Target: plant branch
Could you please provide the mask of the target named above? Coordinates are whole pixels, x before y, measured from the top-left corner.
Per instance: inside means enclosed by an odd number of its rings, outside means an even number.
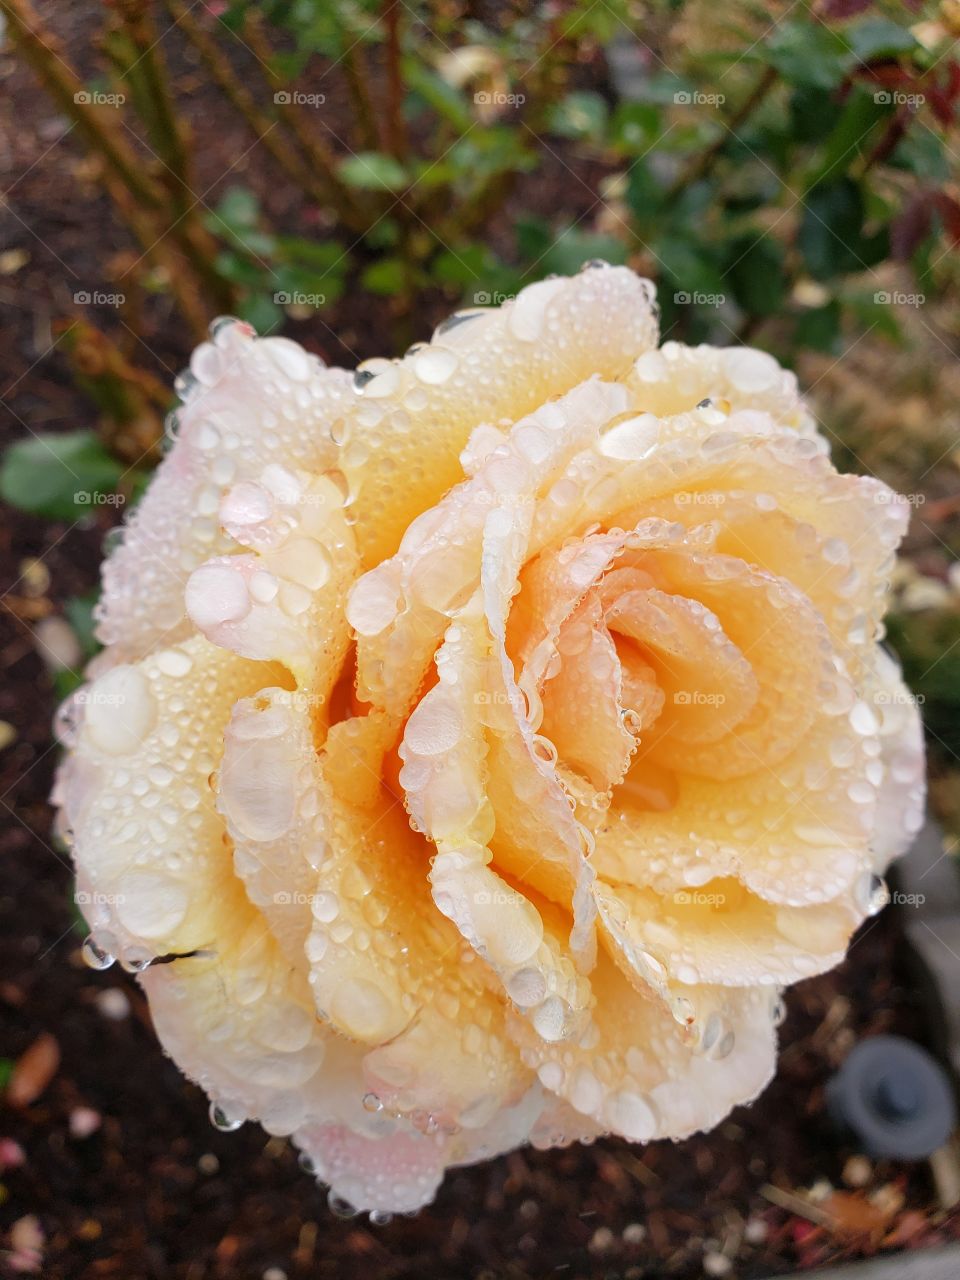
[[[765,98],[778,79],[776,67],[768,66],[751,92],[738,109],[725,124],[724,130],[719,137],[700,153],[683,169],[666,193],[666,201],[671,202],[680,196],[688,186],[708,175],[714,166],[727,142],[728,133],[735,133],[743,125]]]

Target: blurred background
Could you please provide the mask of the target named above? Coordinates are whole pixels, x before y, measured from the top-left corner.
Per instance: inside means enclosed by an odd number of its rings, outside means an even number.
[[[336,1219],[286,1143],[249,1127],[227,1136],[210,1127],[205,1100],[161,1055],[133,979],[84,969],[68,857],[50,833],[51,715],[97,649],[91,619],[103,542],[136,501],[174,428],[175,379],[216,315],[235,314],[347,368],[423,339],[453,308],[497,305],[527,283],[599,259],[630,265],[658,283],[664,339],[759,345],[796,371],[841,469],[875,474],[909,497],[914,516],[896,581],[888,634],[926,718],[936,829],[926,835],[930,866],[953,865],[960,829],[960,127],[960,1],[555,0],[538,5],[461,0],[274,0],[256,5],[217,0],[0,0],[0,267],[2,452],[0,542],[0,1272],[70,1279],[370,1277],[761,1277],[959,1238],[960,1163],[947,1147],[930,1163],[875,1158],[828,1117],[825,1086],[860,1037],[892,1031],[948,1054],[940,1008],[951,975],[912,947],[908,900],[867,922],[842,969],[790,992],[779,1076],[760,1102],[704,1137],[635,1149],[614,1141],[557,1152],[523,1152],[449,1176],[433,1209],[382,1226]]]

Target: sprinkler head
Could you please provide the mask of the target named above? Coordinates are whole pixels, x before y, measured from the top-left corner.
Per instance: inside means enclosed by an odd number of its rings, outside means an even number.
[[[865,1153],[877,1158],[921,1161],[945,1143],[956,1124],[956,1105],[951,1081],[939,1063],[918,1044],[899,1036],[882,1035],[866,1039],[857,1044],[827,1086],[828,1108],[836,1123],[855,1135]]]

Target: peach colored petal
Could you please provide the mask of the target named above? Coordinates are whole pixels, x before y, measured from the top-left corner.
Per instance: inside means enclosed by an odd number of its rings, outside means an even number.
[[[361,373],[362,397],[348,416],[349,437],[341,458],[354,495],[358,538],[365,566],[370,569],[393,554],[415,518],[441,500],[443,493],[462,478],[459,456],[475,426],[522,419],[552,398],[564,394],[592,376],[615,380],[626,374],[639,354],[657,342],[652,287],[625,268],[609,267],[531,285],[500,308],[462,313],[435,333],[431,342],[398,361],[366,362]]]
[[[337,452],[329,430],[344,410],[349,393],[349,374],[325,367],[295,343],[283,338],[256,338],[247,324],[222,322],[217,324],[212,340],[195,350],[182,405],[176,410],[176,441],[124,528],[123,540],[104,563],[98,634],[116,662],[141,656],[158,644],[181,641],[191,630],[182,605],[187,576],[204,560],[230,550],[231,541],[220,529],[217,510],[228,487],[258,477],[270,462],[280,458],[286,467],[319,470],[335,465]]]

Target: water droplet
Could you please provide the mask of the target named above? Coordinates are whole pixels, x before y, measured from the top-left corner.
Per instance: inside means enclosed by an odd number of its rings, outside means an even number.
[[[876,916],[889,902],[890,896],[886,883],[882,877],[871,872],[865,872],[858,880],[854,888],[854,897],[859,908],[869,916]]]
[[[96,971],[102,971],[108,969],[115,963],[116,957],[100,946],[99,946],[91,934],[83,943],[81,949],[81,955],[84,962],[87,966]]]
[[[371,1092],[364,1095],[362,1101],[362,1105],[365,1111],[372,1113],[380,1112],[383,1108],[382,1100],[374,1093]]]
[[[147,969],[153,961],[154,957],[146,948],[135,946],[124,949],[121,953],[120,958],[121,967],[128,973],[140,973]]]
[[[330,1210],[335,1216],[344,1219],[348,1219],[357,1216],[358,1210],[347,1200],[343,1197],[338,1195],[331,1189],[328,1194],[327,1202]]]
[[[372,1210],[369,1215],[369,1220],[372,1225],[377,1226],[385,1226],[390,1224],[393,1219],[393,1215],[387,1211],[379,1210]]]
[[[485,314],[486,308],[476,308],[478,309],[462,310],[453,313],[438,324],[432,335],[436,338],[449,333],[453,330]]]
[[[209,1110],[209,1117],[212,1124],[216,1129],[225,1132],[233,1132],[240,1128],[244,1122],[243,1117],[232,1117],[219,1103],[211,1102]]]

